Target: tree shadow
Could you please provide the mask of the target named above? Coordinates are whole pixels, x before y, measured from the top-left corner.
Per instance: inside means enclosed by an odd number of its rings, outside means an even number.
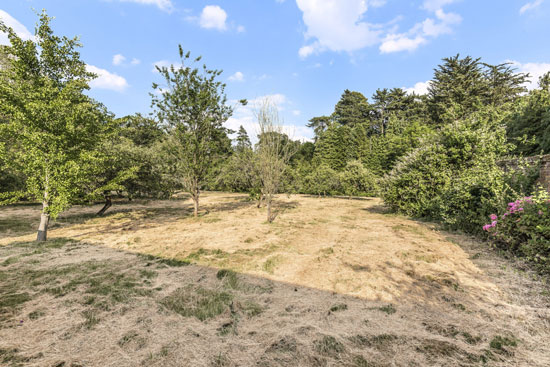
[[[519,324],[511,323],[508,315],[488,314],[476,305],[474,297],[455,284],[452,278],[439,280],[419,279],[404,283],[388,277],[388,286],[398,287],[402,295],[391,302],[373,300],[237,272],[194,264],[189,261],[136,253],[61,238],[45,242],[43,252],[37,252],[35,242],[19,242],[0,248],[0,258],[15,258],[7,265],[0,265],[0,276],[6,286],[0,287],[3,311],[10,307],[3,322],[14,327],[0,329],[1,353],[12,349],[14,358],[35,358],[40,365],[78,364],[93,357],[96,365],[138,365],[142,364],[176,366],[183,360],[189,365],[323,366],[334,365],[365,366],[449,365],[484,365],[487,360],[517,365],[537,365],[536,354],[514,353],[515,349],[528,348],[532,340],[523,340],[518,348],[498,349],[490,345],[496,334],[528,337]],[[96,316],[91,324],[82,324],[82,319],[92,312]],[[28,298],[19,298],[18,303],[7,304],[6,300],[16,300],[15,295],[26,294]],[[65,260],[64,265],[48,264],[52,258]],[[40,318],[39,310],[47,309],[47,317]],[[372,272],[366,265],[355,270]],[[60,284],[77,284],[73,287],[56,287]],[[108,349],[114,353],[96,353]],[[57,348],[49,348],[54,340]],[[92,335],[95,343],[88,342]],[[230,361],[247,361],[234,364]]]

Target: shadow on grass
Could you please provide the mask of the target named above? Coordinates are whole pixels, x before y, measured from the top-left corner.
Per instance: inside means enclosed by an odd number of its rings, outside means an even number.
[[[504,338],[494,333],[503,327],[468,315],[462,309],[442,308],[433,301],[443,294],[460,292],[443,282],[433,287],[432,301],[421,304],[418,312],[397,300],[389,304],[234,272],[190,264],[184,261],[149,255],[139,255],[62,238],[43,243],[19,242],[0,248],[0,257],[19,256],[22,260],[0,267],[0,335],[11,335],[0,347],[0,361],[7,363],[37,356],[40,365],[52,365],[49,361],[78,361],[86,357],[65,346],[85,343],[91,335],[101,335],[97,348],[119,346],[120,352],[102,356],[98,364],[139,364],[147,359],[149,365],[176,365],[175,360],[188,352],[194,365],[203,365],[205,360],[248,360],[261,362],[253,365],[270,366],[302,365],[307,366],[342,365],[353,366],[418,365],[479,365],[489,359],[498,359],[500,353],[512,359],[514,349],[519,348],[512,336]],[[22,321],[59,345],[54,350],[46,349],[49,344],[31,344],[32,335],[19,332],[15,328]],[[132,308],[146,305],[138,323],[132,323],[131,330],[115,330],[105,325],[118,324]],[[63,265],[48,265],[50,257],[35,252],[37,246],[51,252],[54,258],[75,256]],[[173,350],[165,346],[178,341],[173,331],[188,330],[193,336]],[[463,321],[450,334],[445,330],[449,312]],[[64,319],[64,325],[58,325],[58,313],[74,309],[81,316]],[[155,324],[156,332],[150,337],[146,320],[160,319],[171,320]],[[124,348],[138,338],[142,349],[124,354]],[[107,260],[98,261],[89,255],[98,251],[107,252]],[[42,296],[48,296],[46,305],[39,302]],[[154,347],[162,345],[161,352],[154,352]],[[455,297],[467,298],[466,294],[456,293]]]

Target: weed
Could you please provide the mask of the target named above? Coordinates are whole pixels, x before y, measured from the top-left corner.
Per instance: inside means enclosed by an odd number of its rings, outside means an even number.
[[[29,362],[31,358],[25,357],[23,357],[19,355],[19,350],[14,348],[10,349],[6,349],[0,348],[0,362],[5,363],[9,363],[10,366],[18,367],[19,366],[23,366],[25,362]]]
[[[282,262],[282,257],[277,255],[271,257],[266,260],[262,266],[263,270],[270,274],[273,274],[278,264]]]
[[[290,336],[285,336],[279,340],[271,344],[271,345],[267,350],[266,352],[270,352],[273,353],[277,352],[286,353],[295,353],[297,350],[297,342],[295,338]]]
[[[249,237],[245,239],[244,242],[247,243],[251,243],[255,240],[253,238]]]
[[[376,367],[377,365],[373,363],[366,360],[363,356],[359,355],[355,355],[352,359],[352,366],[357,367]]]
[[[182,260],[173,258],[160,258],[158,261],[159,263],[167,265],[171,267],[182,267],[190,265],[191,263],[189,260],[185,259]]]
[[[178,289],[161,301],[161,304],[167,308],[185,317],[195,317],[201,321],[205,321],[216,316],[226,311],[233,298],[231,294],[224,292],[219,292],[203,288],[199,286],[189,286],[187,287]]]
[[[388,304],[388,305],[376,308],[374,308],[389,315],[396,313],[398,311],[394,308],[393,304]]]
[[[461,333],[464,338],[465,342],[469,344],[474,345],[480,342],[481,338],[482,337],[477,336],[475,337],[470,334],[466,332],[463,332]]]
[[[238,305],[238,309],[243,312],[246,316],[251,317],[257,316],[257,315],[261,314],[264,310],[264,308],[258,304],[252,301],[243,301],[245,302],[240,302],[236,305]]]
[[[134,331],[130,331],[121,337],[117,344],[121,347],[122,347],[129,343],[133,340],[138,337],[139,334],[138,333]]]
[[[337,340],[332,336],[328,336],[324,335],[321,339],[314,341],[314,347],[317,352],[324,355],[335,358],[339,358],[340,354],[341,354],[346,350],[343,344]]]
[[[28,314],[29,319],[34,320],[36,320],[44,316],[45,314],[45,312],[41,310],[35,310]]]
[[[8,258],[1,264],[4,266],[8,266],[10,265],[18,262],[20,258],[20,256],[13,256]]]
[[[231,362],[229,358],[225,355],[221,353],[219,353],[219,354],[213,357],[210,364],[213,367],[223,367],[231,365]]]
[[[157,272],[149,270],[143,269],[141,271],[140,269],[140,274],[141,278],[151,279],[156,277],[158,275]]]
[[[517,342],[515,338],[497,335],[491,340],[489,345],[491,349],[492,349],[500,353],[509,353],[509,351],[504,347],[515,347],[517,346]]]
[[[100,322],[100,319],[98,318],[97,311],[93,310],[86,310],[82,312],[82,314],[85,319],[83,326],[87,329],[91,329]]]
[[[348,308],[347,304],[335,304],[330,308],[329,313],[331,312],[335,312],[347,310]]]

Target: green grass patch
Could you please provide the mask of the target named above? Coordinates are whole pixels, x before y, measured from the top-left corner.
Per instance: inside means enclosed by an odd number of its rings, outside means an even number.
[[[384,306],[373,308],[369,308],[372,310],[377,310],[385,313],[389,315],[395,314],[397,311],[393,304],[389,304]]]
[[[189,286],[184,288],[180,288],[176,290],[171,294],[163,299],[161,303],[164,307],[185,317],[195,317],[201,321],[205,321],[219,315],[227,310],[229,305],[233,299],[232,295],[226,292],[221,292],[204,288],[199,286]]]
[[[339,358],[341,354],[345,352],[345,348],[344,345],[332,336],[328,336],[324,335],[321,339],[314,341],[314,349],[320,354],[334,358]]]
[[[347,304],[336,304],[332,306],[331,307],[329,311],[329,312],[333,312],[344,311],[348,309],[348,308]]]
[[[274,274],[274,272],[277,267],[283,260],[282,256],[276,255],[269,258],[263,263],[262,268],[264,271],[270,274]]]

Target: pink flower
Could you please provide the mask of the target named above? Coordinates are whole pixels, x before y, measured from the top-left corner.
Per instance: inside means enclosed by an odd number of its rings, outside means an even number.
[[[490,217],[491,220],[494,221],[498,219],[498,216],[495,214],[491,214]]]
[[[497,221],[496,220],[491,223],[491,227],[495,227],[497,225]]]

